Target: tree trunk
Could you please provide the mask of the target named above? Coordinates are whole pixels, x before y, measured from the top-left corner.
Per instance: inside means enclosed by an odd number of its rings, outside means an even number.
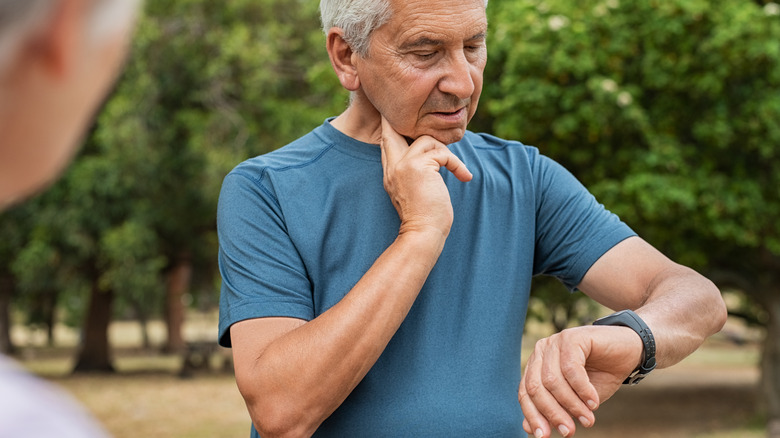
[[[148,325],[149,318],[147,313],[143,306],[140,302],[134,301],[133,306],[141,329],[142,341],[142,347],[147,350],[151,348],[151,342]]]
[[[762,354],[761,368],[762,376],[762,385],[767,413],[767,429],[769,438],[780,438],[780,290],[775,293],[767,293],[763,298],[766,309],[769,315],[769,320],[767,325]]]
[[[556,332],[559,333],[568,328],[572,318],[575,303],[571,301],[555,304],[550,307],[551,321]]]
[[[40,290],[34,294],[34,298],[29,311],[29,319],[28,324],[36,326],[41,326],[45,327],[47,345],[50,347],[54,346],[54,335],[55,315],[57,299],[58,294],[56,290],[50,290]]]
[[[52,348],[55,344],[54,331],[56,320],[55,315],[56,311],[57,295],[56,291],[49,294],[46,294],[44,299],[45,301],[43,309],[43,321],[46,328],[47,345]]]
[[[192,273],[191,257],[186,253],[182,253],[175,261],[167,275],[166,313],[167,339],[165,350],[169,352],[180,352],[184,350],[185,346],[183,335],[183,327],[185,311],[184,307],[183,298],[184,294],[189,291]]]
[[[0,278],[0,353],[10,355],[15,353],[15,348],[10,338],[11,322],[10,318],[11,316],[10,309],[14,286],[14,281],[12,276],[3,274]]]
[[[82,336],[80,349],[78,355],[74,372],[115,372],[110,355],[110,349],[108,335],[108,330],[111,319],[113,299],[114,295],[113,291],[101,291],[95,280],[93,283],[88,311],[86,315]]]

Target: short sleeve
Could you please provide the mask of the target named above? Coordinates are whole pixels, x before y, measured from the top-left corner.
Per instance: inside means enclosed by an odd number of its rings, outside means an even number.
[[[534,262],[534,274],[550,275],[558,278],[568,289],[573,291],[593,264],[605,253],[619,242],[636,234],[614,214],[605,209],[585,187],[568,171],[559,164],[540,154],[533,162],[533,169],[535,180],[536,212],[536,244]]]
[[[219,345],[231,347],[229,331],[231,325],[242,320],[264,317],[291,317],[309,320],[314,318],[312,288],[303,262],[288,234],[283,214],[273,191],[252,176],[235,170],[224,179],[218,206],[217,223],[219,243],[219,268],[222,280],[220,300]]]

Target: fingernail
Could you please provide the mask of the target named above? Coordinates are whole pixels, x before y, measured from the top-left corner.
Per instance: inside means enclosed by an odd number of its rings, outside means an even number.
[[[534,431],[534,436],[537,438],[542,438],[544,433],[543,433],[542,429],[538,428]]]
[[[565,437],[568,436],[569,432],[569,429],[564,425],[559,425],[558,430],[561,435]]]
[[[578,418],[580,423],[584,426],[587,427],[591,426],[590,425],[589,421],[586,417],[582,416]]]
[[[587,403],[587,404],[591,410],[593,410],[597,408],[597,406],[596,402],[592,400],[588,400]]]

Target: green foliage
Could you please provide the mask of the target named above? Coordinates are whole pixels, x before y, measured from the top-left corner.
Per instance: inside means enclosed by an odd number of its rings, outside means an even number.
[[[776,193],[780,180],[780,18],[777,3],[724,0],[583,0],[522,0],[489,3],[489,60],[480,112],[472,127],[535,145],[570,169],[608,206],[652,243],[677,260],[708,271],[726,269],[766,284],[778,283],[771,273],[780,271],[780,201]],[[18,287],[17,305],[26,308],[42,294],[52,294],[77,315],[91,284],[116,292],[120,301],[160,308],[163,271],[182,254],[192,257],[202,289],[215,292],[215,210],[222,177],[240,161],[284,145],[341,111],[348,101],[329,65],[315,2],[299,0],[237,0],[225,3],[202,0],[158,0],[147,2],[124,73],[79,156],[61,181],[39,198],[0,216],[0,272],[16,276]],[[567,298],[550,315],[577,308]],[[536,294],[549,295],[546,285]]]
[[[587,325],[599,317],[600,306],[592,300],[584,299],[584,295],[580,292],[566,293],[560,283],[552,277],[535,277],[532,286],[532,298],[529,304],[527,320],[533,320],[546,324],[550,324],[555,332],[559,332],[574,325]]]
[[[196,282],[208,294],[215,295],[216,251],[215,222],[217,198],[224,175],[240,161],[281,146],[307,132],[344,108],[347,96],[330,70],[315,2],[296,0],[238,0],[226,3],[203,0],[158,0],[146,3],[146,10],[139,22],[125,70],[74,163],[56,185],[36,199],[0,216],[0,266],[11,266],[18,283],[17,306],[28,310],[41,294],[56,297],[61,305],[74,305],[68,312],[79,319],[91,284],[116,294],[120,311],[129,306],[137,311],[156,312],[163,306],[165,270],[181,256],[193,261]]]
[[[98,280],[101,289],[114,291],[125,300],[143,307],[149,314],[159,307],[160,302],[156,298],[164,296],[164,289],[160,274],[168,261],[160,253],[157,242],[157,236],[151,228],[139,222],[129,221],[111,229],[101,236],[99,255],[99,266],[101,274]]]
[[[777,195],[780,178],[780,24],[776,2],[762,6],[752,2],[687,0],[657,1],[588,0],[579,2],[529,1],[490,3],[489,65],[485,82],[483,123],[499,135],[538,145],[544,153],[563,163],[594,192],[597,197],[655,245],[682,262],[704,269],[730,264],[734,256],[759,262],[756,255],[767,252],[775,260],[780,254],[780,200]]]

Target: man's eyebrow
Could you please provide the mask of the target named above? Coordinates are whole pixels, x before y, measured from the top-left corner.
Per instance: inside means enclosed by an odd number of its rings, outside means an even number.
[[[487,36],[486,32],[480,32],[467,39],[466,41],[471,41],[484,40],[488,37]]]
[[[415,49],[423,47],[443,45],[445,41],[426,37],[421,37],[414,40],[406,42],[400,46],[400,50],[408,50]]]
[[[400,50],[411,50],[423,47],[440,46],[445,44],[444,40],[437,39],[423,36],[414,40],[405,43],[400,46]],[[486,32],[480,32],[466,39],[466,41],[475,41],[482,40],[486,39]]]

